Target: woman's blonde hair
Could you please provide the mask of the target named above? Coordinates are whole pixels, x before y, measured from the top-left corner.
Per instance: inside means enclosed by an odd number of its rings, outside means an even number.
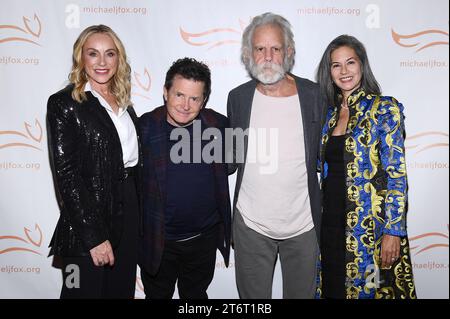
[[[84,69],[83,57],[83,47],[89,37],[94,34],[101,33],[109,35],[116,46],[118,58],[118,65],[117,70],[111,80],[110,89],[111,93],[115,96],[117,102],[120,107],[126,107],[131,105],[131,68],[127,60],[125,49],[121,41],[114,31],[110,27],[103,25],[94,25],[83,30],[75,42],[73,48],[72,62],[73,61],[72,69],[69,75],[69,80],[74,86],[72,93],[73,99],[80,103],[87,100],[86,95],[84,91],[84,87],[88,80],[87,75]]]

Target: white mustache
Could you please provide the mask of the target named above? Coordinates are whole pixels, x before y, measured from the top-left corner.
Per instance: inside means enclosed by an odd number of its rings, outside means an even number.
[[[270,69],[274,71],[284,71],[281,65],[271,62],[264,62],[266,63],[257,66],[257,68],[259,71],[265,69]]]
[[[251,74],[261,82],[265,84],[272,84],[277,82],[282,79],[285,73],[283,66],[272,62],[267,62],[257,65],[253,65],[251,68]],[[269,70],[270,74],[266,74]]]

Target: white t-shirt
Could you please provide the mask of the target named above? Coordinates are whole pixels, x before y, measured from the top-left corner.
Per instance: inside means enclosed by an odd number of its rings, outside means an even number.
[[[238,197],[237,206],[247,226],[259,233],[274,239],[285,239],[294,237],[311,230],[314,226],[312,218],[308,189],[308,183],[306,163],[304,137],[300,104],[298,95],[287,97],[274,97],[266,96],[256,90],[253,102],[250,122],[246,163],[241,186]]]

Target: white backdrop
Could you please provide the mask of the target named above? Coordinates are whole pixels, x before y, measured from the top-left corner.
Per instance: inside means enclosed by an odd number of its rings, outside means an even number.
[[[283,15],[293,24],[297,53],[294,74],[312,79],[321,56],[328,43],[342,33],[354,35],[366,45],[373,70],[383,89],[383,94],[394,96],[405,105],[407,140],[407,165],[409,177],[409,213],[408,226],[418,298],[449,298],[449,253],[448,249],[449,175],[448,139],[449,127],[449,5],[447,0],[244,0],[137,0],[133,1],[67,0],[0,0],[0,281],[0,298],[58,298],[61,284],[61,272],[52,267],[47,247],[59,214],[55,198],[47,152],[45,118],[47,97],[65,85],[70,68],[73,42],[84,28],[93,24],[106,24],[113,28],[125,44],[132,68],[133,100],[139,116],[162,104],[162,90],[165,74],[173,61],[181,57],[190,56],[206,62],[212,70],[212,93],[209,106],[225,114],[227,93],[234,87],[249,80],[239,59],[241,32],[253,16],[269,11]],[[232,257],[230,268],[225,269],[222,258],[218,254],[216,274],[208,292],[211,298],[237,298]],[[281,275],[278,267],[275,274],[274,297],[281,298]],[[144,297],[141,283],[137,277],[136,298]],[[234,185],[235,177],[230,177],[230,184]]]

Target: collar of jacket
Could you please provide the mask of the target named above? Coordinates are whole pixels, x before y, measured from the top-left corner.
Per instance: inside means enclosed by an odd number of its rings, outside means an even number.
[[[353,109],[357,103],[360,99],[366,96],[366,92],[365,92],[364,88],[360,87],[351,93],[349,97],[347,99],[347,104],[350,109]],[[342,100],[342,94],[339,94],[338,96],[339,100]],[[335,110],[337,110],[337,106],[336,105]]]

